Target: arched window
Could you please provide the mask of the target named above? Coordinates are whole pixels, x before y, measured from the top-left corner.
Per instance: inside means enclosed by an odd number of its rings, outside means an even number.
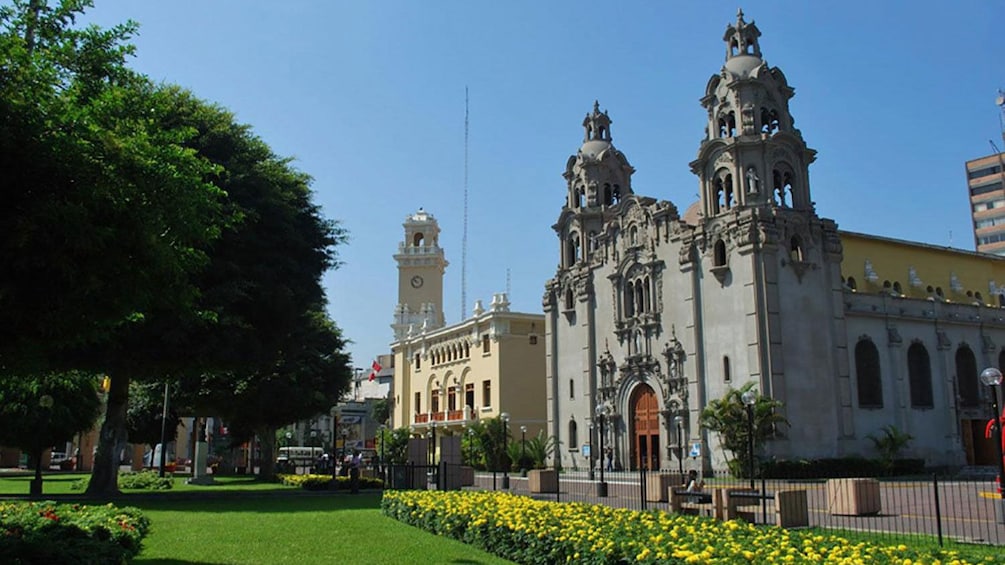
[[[575,397],[575,390],[574,383],[575,383],[574,379],[569,378],[569,395],[570,399],[574,399]]]
[[[903,294],[901,283],[897,281],[893,283],[893,290],[896,294],[901,295]]]
[[[418,232],[413,235],[413,247],[422,247],[424,243],[424,235],[422,232]]]
[[[605,183],[603,189],[603,205],[610,206],[613,202],[613,195],[610,183]]]
[[[574,420],[570,420],[568,427],[569,445],[569,449],[574,449],[578,448],[579,443],[578,438],[578,433],[577,424]]]
[[[857,290],[857,283],[854,277],[848,277],[847,281],[846,283],[849,289],[853,290]]]
[[[778,114],[776,110],[763,107],[761,109],[761,132],[764,133],[771,134],[779,129],[779,125]]]
[[[976,359],[972,350],[967,345],[961,345],[957,350],[955,357],[955,365],[958,391],[961,406],[966,407],[979,407],[979,389]]]
[[[860,408],[883,408],[883,399],[879,352],[871,339],[860,339],[855,348],[855,360],[858,394],[858,403]]]
[[[722,267],[726,266],[726,251],[725,244],[721,239],[715,243],[714,250],[713,265],[716,267]]]
[[[923,344],[916,342],[908,348],[908,366],[911,403],[912,408],[934,408],[934,403],[930,359],[927,350]]]
[[[723,356],[723,371],[724,383],[731,383],[731,371],[730,360],[728,356]]]
[[[651,293],[650,288],[651,286],[649,277],[645,277],[643,280],[644,293],[644,297],[645,311],[650,312],[654,310],[651,299]]]
[[[574,294],[571,287],[566,289],[565,296],[565,309],[570,310],[574,309]]]
[[[801,241],[798,235],[793,235],[790,241],[790,260],[794,262],[802,262],[804,259],[804,253]]]
[[[645,303],[644,293],[643,288],[643,284],[641,280],[636,280],[634,284],[634,292],[635,294],[634,301],[636,309],[640,312],[644,312],[647,311]]]
[[[634,317],[635,313],[634,290],[632,283],[628,282],[625,287],[624,292],[624,313],[626,318]]]

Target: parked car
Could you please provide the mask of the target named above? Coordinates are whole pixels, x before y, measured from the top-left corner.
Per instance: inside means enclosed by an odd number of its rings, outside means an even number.
[[[74,459],[72,457],[68,457],[66,453],[62,452],[51,452],[50,465],[49,464],[50,469],[69,470],[74,469],[75,463]]]

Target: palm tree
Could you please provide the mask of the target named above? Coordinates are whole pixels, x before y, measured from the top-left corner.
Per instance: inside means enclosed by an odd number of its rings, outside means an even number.
[[[711,401],[702,411],[699,418],[699,425],[711,431],[719,434],[721,448],[733,456],[728,461],[729,469],[734,476],[744,477],[749,468],[748,441],[749,435],[746,408],[742,401],[742,394],[753,389],[755,383],[750,382],[737,389],[730,388],[722,398]],[[788,424],[787,419],[777,411],[783,403],[757,393],[753,407],[754,419],[753,434],[755,454],[765,442],[775,435],[779,426]]]

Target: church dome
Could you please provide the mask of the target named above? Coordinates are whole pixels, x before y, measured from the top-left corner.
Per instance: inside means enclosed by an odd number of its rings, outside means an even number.
[[[606,140],[601,140],[595,139],[584,142],[579,151],[582,156],[592,159],[599,159],[603,152],[612,147],[611,143]]]
[[[724,66],[725,70],[731,73],[734,78],[740,79],[749,78],[757,68],[763,64],[763,60],[759,57],[751,55],[744,55],[731,56],[726,62]]]
[[[701,220],[701,201],[700,200],[691,204],[680,219],[685,223],[692,226],[698,226]]]

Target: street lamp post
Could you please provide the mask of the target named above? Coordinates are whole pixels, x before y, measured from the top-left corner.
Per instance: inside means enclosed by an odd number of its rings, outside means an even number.
[[[30,496],[41,496],[43,483],[42,474],[42,455],[45,449],[44,446],[38,449],[35,455],[35,477],[30,483]],[[39,435],[43,438],[48,438],[48,422],[51,409],[54,403],[53,397],[47,394],[43,394],[39,399],[39,406],[43,412],[43,425]]]
[[[747,418],[748,446],[748,470],[751,490],[755,490],[754,471],[754,405],[758,394],[752,389],[742,393],[741,400],[745,407]]]
[[[1003,379],[1002,372],[996,368],[992,367],[981,371],[980,380],[990,388],[992,407],[992,420],[994,424],[995,433],[992,439],[996,445],[998,460],[998,478],[999,502],[998,523],[1005,523],[1005,486],[1005,456],[1002,452],[1005,448],[1002,434],[1001,417],[999,410],[998,391]]]
[[[521,431],[521,469],[526,473],[526,434],[527,428],[525,425],[521,425],[520,429]]]
[[[336,407],[331,410],[332,420],[332,443],[331,466],[331,470],[332,480],[331,484],[333,489],[337,483],[337,471],[338,453],[337,446],[339,429],[338,431],[338,421],[339,411],[337,407]]]
[[[386,475],[385,448],[385,436],[386,426],[382,423],[379,428],[380,432],[380,462],[378,471],[386,485],[387,478]]]
[[[685,447],[685,443],[683,435],[683,417],[679,414],[674,417],[674,421],[676,425],[677,432],[678,452],[679,472],[681,476],[681,480],[683,480],[684,473],[683,466],[683,460]]]
[[[474,467],[474,449],[475,451],[474,441],[476,433],[474,428],[467,428],[468,442],[468,465]]]
[[[503,423],[503,459],[508,462],[508,452],[509,414],[506,412],[502,412],[500,416]],[[504,465],[503,470],[502,485],[502,489],[507,490],[510,488],[510,484],[508,472],[508,465]]]
[[[599,497],[606,497],[608,494],[608,487],[604,477],[605,457],[606,455],[604,443],[605,439],[604,428],[605,420],[608,413],[608,408],[605,402],[597,405],[596,410],[596,414],[599,424],[599,433],[600,451],[599,455],[600,465],[600,469],[599,482],[596,488],[596,495]]]
[[[594,467],[594,459],[598,460],[596,452],[596,443],[594,443],[594,426],[592,420],[589,425],[590,450],[588,464],[588,480],[592,482],[595,480]]]

